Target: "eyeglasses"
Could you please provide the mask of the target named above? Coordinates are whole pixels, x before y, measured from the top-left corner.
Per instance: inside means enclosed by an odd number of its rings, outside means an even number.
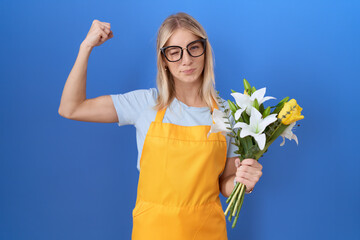
[[[176,62],[180,60],[182,58],[183,54],[183,49],[186,49],[190,56],[195,57],[199,57],[205,53],[206,45],[206,38],[202,38],[189,43],[185,48],[183,48],[179,46],[169,46],[161,48],[160,49],[162,53],[169,62]]]

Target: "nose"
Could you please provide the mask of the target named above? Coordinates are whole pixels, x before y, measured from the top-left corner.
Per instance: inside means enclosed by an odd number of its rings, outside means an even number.
[[[182,63],[183,65],[187,65],[189,64],[193,61],[192,57],[193,58],[188,52],[186,48],[183,49]]]

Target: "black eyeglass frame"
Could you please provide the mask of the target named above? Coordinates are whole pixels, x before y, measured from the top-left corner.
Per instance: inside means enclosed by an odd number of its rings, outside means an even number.
[[[186,49],[189,55],[193,57],[199,57],[203,55],[206,51],[206,42],[207,38],[202,38],[191,42],[184,48],[183,48],[180,46],[169,46],[160,48],[161,53],[162,53],[169,62],[177,62],[181,60],[183,56],[183,49]],[[180,58],[178,60],[174,61],[169,60],[165,53],[165,50],[171,47],[176,47],[181,49],[181,51]],[[197,56],[193,56],[188,49],[188,47],[189,45],[194,43],[195,42],[202,42],[204,46],[204,50],[201,54]]]

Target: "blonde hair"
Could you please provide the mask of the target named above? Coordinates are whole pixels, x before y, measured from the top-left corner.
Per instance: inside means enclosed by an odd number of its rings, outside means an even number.
[[[195,35],[202,38],[208,38],[206,32],[199,22],[189,15],[183,12],[179,12],[166,18],[158,30],[157,43],[157,69],[158,67],[156,83],[158,90],[157,104],[154,106],[154,110],[158,111],[168,107],[175,97],[175,84],[172,76],[169,70],[166,71],[164,65],[160,48],[164,46],[173,33],[179,28],[183,28],[190,31]],[[202,75],[202,83],[198,93],[201,98],[211,110],[212,104],[212,100],[216,100],[215,81],[212,49],[208,39],[206,42],[206,48],[204,65],[204,69]]]

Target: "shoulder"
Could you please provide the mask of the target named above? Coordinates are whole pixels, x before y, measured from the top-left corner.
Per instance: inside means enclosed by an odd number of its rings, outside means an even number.
[[[153,103],[156,99],[158,94],[158,92],[156,88],[151,88],[147,89],[139,89],[120,94],[113,94],[111,95],[113,99],[121,101],[130,101],[131,103],[145,104],[149,104]]]
[[[158,92],[156,88],[150,88],[148,89],[140,89],[133,91],[133,93],[137,98],[142,99],[148,103],[151,103],[156,100],[157,96],[158,96]]]
[[[142,89],[134,90],[138,93],[136,94],[142,94],[147,97],[157,97],[158,93],[158,90],[155,88],[150,88],[148,89]]]
[[[140,97],[146,99],[152,99],[157,97],[158,93],[158,92],[156,88],[150,88],[148,89],[139,89],[128,92],[127,94],[131,94],[137,97]]]
[[[151,88],[147,89],[140,89],[127,92],[120,94],[113,94],[111,95],[119,120],[118,125],[120,126],[130,124],[136,124],[139,119],[155,104],[157,96],[157,92],[156,88]]]

